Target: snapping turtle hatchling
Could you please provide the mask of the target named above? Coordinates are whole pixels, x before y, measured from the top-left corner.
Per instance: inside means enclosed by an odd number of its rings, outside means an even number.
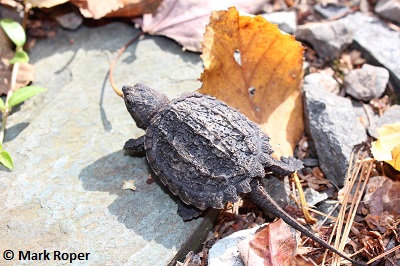
[[[146,131],[145,135],[138,138],[128,140],[124,147],[132,155],[146,154],[149,165],[154,172],[173,194],[177,195],[186,205],[192,205],[201,210],[209,208],[222,209],[227,201],[234,202],[239,200],[240,195],[246,194],[267,213],[269,212],[281,218],[288,224],[314,240],[314,241],[356,264],[357,263],[321,240],[306,229],[279,207],[259,183],[259,179],[264,177],[268,173],[281,176],[287,175],[303,167],[300,161],[292,157],[286,158],[282,157],[280,161],[275,159],[271,155],[273,151],[269,143],[269,137],[260,130],[259,126],[239,112],[216,98],[198,93],[187,93],[171,101],[164,95],[141,83],[134,86],[126,86],[122,88],[127,109],[138,127]],[[195,217],[193,209],[186,207],[187,214],[184,210],[180,213],[186,220]]]

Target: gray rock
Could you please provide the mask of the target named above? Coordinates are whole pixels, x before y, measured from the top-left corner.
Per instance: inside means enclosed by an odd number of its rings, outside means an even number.
[[[328,197],[328,195],[327,194],[323,192],[319,192],[311,188],[307,188],[304,192],[304,195],[306,199],[307,204],[311,206],[314,206],[319,203],[327,199]]]
[[[313,142],[320,164],[321,169],[328,179],[340,186],[343,185],[352,150],[354,146],[363,142],[367,138],[365,130],[358,120],[352,107],[350,100],[330,93],[325,90],[322,85],[311,80],[306,75],[303,88],[306,129]]]
[[[326,90],[326,91],[336,94],[340,93],[339,92],[339,83],[331,76],[325,73],[313,73],[308,75],[307,76],[308,80],[313,83],[320,83]]]
[[[84,27],[75,32],[60,30],[56,37],[38,42],[30,55],[36,70],[36,81],[34,85],[46,87],[49,91],[24,103],[19,111],[10,116],[8,127],[13,131],[13,138],[4,144],[4,148],[12,154],[16,168],[12,173],[0,165],[0,200],[2,204],[0,215],[0,230],[1,246],[5,249],[41,252],[45,249],[49,252],[57,250],[64,252],[90,252],[89,259],[83,263],[95,265],[166,265],[194,232],[206,230],[198,228],[203,219],[184,223],[177,213],[177,207],[171,195],[162,187],[155,183],[146,184],[150,171],[145,158],[135,158],[123,155],[122,148],[128,138],[141,136],[142,131],[136,128],[121,99],[112,91],[107,78],[109,64],[119,48],[132,38],[137,31],[122,23],[113,23],[102,27],[91,29]],[[181,46],[163,37],[147,37],[129,47],[117,64],[113,75],[118,87],[143,81],[171,97],[199,87],[198,77],[203,67],[197,54],[181,52]],[[122,189],[123,180],[135,180],[136,191]],[[50,264],[67,263],[53,260]],[[28,126],[18,126],[27,122]]]
[[[237,245],[238,245],[240,241],[244,240],[248,237],[254,235],[259,227],[243,230],[234,233],[225,238],[221,239],[213,245],[209,251],[208,258],[208,266],[218,266],[222,265],[227,266],[243,266],[245,265],[242,260],[239,253]]]
[[[80,27],[83,21],[83,17],[79,12],[75,12],[73,11],[71,12],[70,12],[62,14],[55,16],[55,20],[60,24],[60,26],[66,29],[75,30],[79,27]]]
[[[351,11],[351,10],[349,7],[345,6],[343,6],[332,3],[325,5],[319,3],[315,5],[314,4],[313,9],[324,18],[326,19],[330,19],[335,17],[340,16],[347,13]]]
[[[297,19],[296,12],[294,11],[291,11],[287,12],[277,12],[265,14],[261,15],[270,22],[278,25],[279,29],[287,33],[292,34],[296,31],[297,25]]]
[[[370,105],[356,100],[352,100],[353,109],[355,112],[358,119],[364,127],[368,129],[368,133],[371,128],[375,128],[376,124],[379,119],[379,116],[375,113]]]
[[[363,51],[363,57],[368,60],[371,64],[382,66],[388,70],[390,74],[390,80],[394,83],[396,92],[400,97],[400,65],[398,62],[398,58],[400,58],[400,32],[389,29],[379,18],[370,17],[359,12],[349,15],[343,19],[354,31],[354,39],[357,49]]]
[[[373,137],[377,139],[379,136],[377,129],[387,124],[400,123],[400,105],[394,105],[384,112],[384,114],[376,121],[375,125],[368,128],[368,133]]]
[[[395,22],[400,23],[400,2],[397,0],[379,0],[376,4],[374,10],[375,12],[384,18],[386,18]]]
[[[384,68],[380,67],[376,67],[368,64],[364,64],[361,69],[356,69],[352,70],[345,76],[344,81],[344,86],[346,93],[352,96],[356,99],[365,101],[369,101],[374,98],[378,98],[381,97],[387,85],[389,78],[389,72]]]
[[[279,178],[272,176],[267,177],[269,178],[263,178],[260,180],[261,184],[265,187],[269,194],[277,203],[280,207],[284,208],[288,203],[288,194],[285,188],[285,185],[284,181],[279,179]],[[270,217],[274,218],[276,217],[272,215]]]
[[[386,124],[400,123],[400,105],[394,105],[384,112],[384,113],[379,119],[377,122],[377,127],[380,127]]]
[[[352,43],[353,37],[352,31],[347,24],[342,20],[338,20],[334,21],[313,23],[310,23],[303,25],[298,26],[296,33],[296,38],[303,40],[309,43],[316,51],[320,57],[326,60],[332,60],[338,57],[341,53],[348,45]]]

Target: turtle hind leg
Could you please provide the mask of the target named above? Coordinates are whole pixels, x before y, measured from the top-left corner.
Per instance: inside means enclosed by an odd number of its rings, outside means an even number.
[[[145,152],[144,143],[145,137],[144,135],[136,139],[129,139],[125,144],[123,148],[125,152],[126,155],[135,156],[145,156]]]
[[[180,200],[179,199],[177,203],[178,205],[178,213],[182,218],[184,222],[189,221],[200,216],[201,215],[203,211],[199,209],[192,205],[188,205],[184,203]]]
[[[272,156],[268,156],[270,157],[265,158],[264,162],[262,162],[264,167],[266,168],[266,172],[272,172],[273,175],[281,176],[285,176],[303,168],[304,167],[302,162],[301,161],[290,156],[288,157],[283,157],[283,156],[278,160],[274,159]]]

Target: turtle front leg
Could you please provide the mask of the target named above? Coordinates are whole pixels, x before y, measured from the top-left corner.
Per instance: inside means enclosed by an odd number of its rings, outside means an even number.
[[[187,205],[179,199],[177,203],[178,205],[178,213],[182,218],[184,222],[188,221],[198,217],[203,213],[203,211],[191,205]]]
[[[273,175],[284,176],[288,175],[294,172],[303,168],[304,167],[302,162],[301,161],[290,156],[286,158],[282,156],[279,161],[275,159],[271,156],[269,156],[264,164],[263,162],[263,164],[266,169],[267,174],[271,171]]]
[[[142,136],[136,139],[129,139],[125,144],[123,148],[125,151],[125,153],[131,156],[144,156],[145,154],[144,142],[145,140],[145,135]]]

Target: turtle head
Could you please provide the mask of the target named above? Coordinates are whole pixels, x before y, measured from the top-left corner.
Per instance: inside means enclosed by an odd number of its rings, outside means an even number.
[[[165,95],[158,92],[143,84],[138,83],[133,86],[125,86],[122,88],[124,101],[127,109],[139,128],[146,129],[149,125],[152,118],[167,105],[170,101]]]

